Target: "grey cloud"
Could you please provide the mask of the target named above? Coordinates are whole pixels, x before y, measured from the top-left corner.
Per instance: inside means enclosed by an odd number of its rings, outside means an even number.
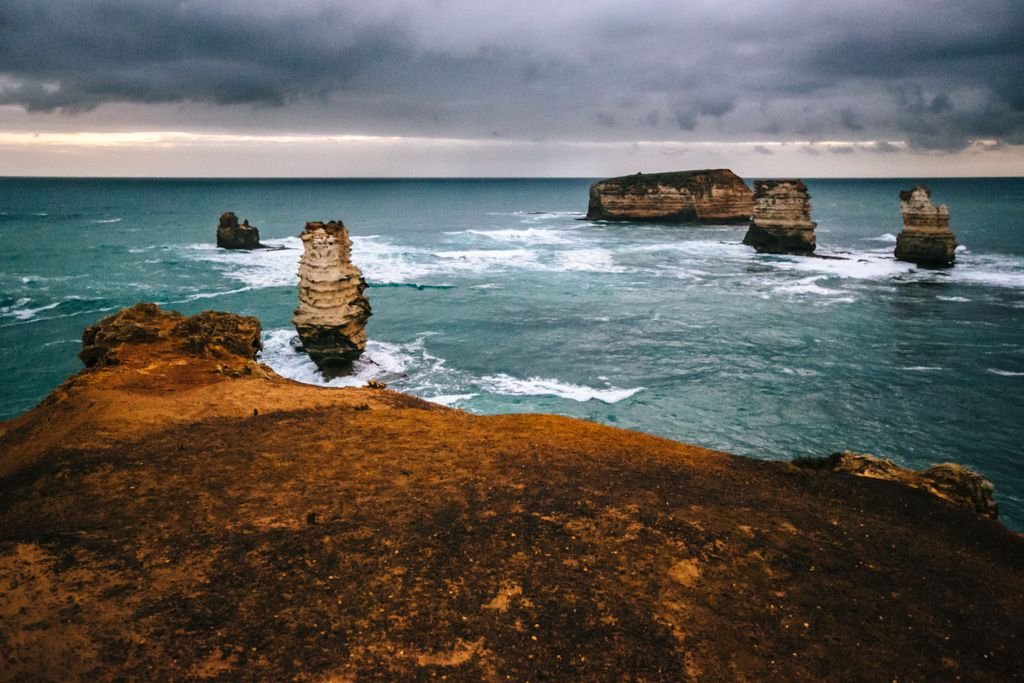
[[[626,140],[641,138],[742,140],[765,133],[773,140],[902,139],[915,148],[956,150],[981,137],[1014,142],[1024,138],[1024,40],[1024,8],[1018,0],[888,2],[752,2],[739,14],[709,0],[688,3],[648,0],[626,6],[610,0],[568,1],[547,9],[542,20],[523,6],[462,0],[428,4],[412,0],[300,0],[284,5],[266,0],[225,0],[215,3],[144,0],[5,0],[0,6],[0,104],[19,105],[43,118],[52,113],[76,114],[99,123],[129,116],[124,105],[150,105],[150,119],[189,125],[457,137],[485,137],[498,129],[508,138]]]
[[[850,108],[843,108],[840,113],[840,118],[843,125],[848,130],[856,132],[864,130],[864,126],[859,121],[858,116],[854,110]]]
[[[878,141],[868,149],[874,152],[884,154],[895,153],[900,151],[900,148],[886,141]]]

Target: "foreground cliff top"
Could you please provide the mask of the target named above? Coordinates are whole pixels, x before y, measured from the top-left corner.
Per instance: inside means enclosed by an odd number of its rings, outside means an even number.
[[[94,367],[71,378],[34,411],[0,425],[0,680],[50,679],[409,680],[445,677],[455,680],[1011,680],[1024,668],[1024,540],[996,522],[899,483],[742,458],[566,418],[539,415],[475,416],[381,389],[325,389],[285,381],[251,359],[259,331],[254,319],[212,313],[189,319],[139,307],[90,330],[85,356]]]

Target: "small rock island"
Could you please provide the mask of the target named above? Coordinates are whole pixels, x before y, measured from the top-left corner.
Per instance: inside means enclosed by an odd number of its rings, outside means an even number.
[[[259,230],[254,226],[250,226],[247,218],[240,225],[235,212],[225,212],[220,218],[216,234],[218,248],[248,250],[266,248],[260,241]]]
[[[811,218],[810,196],[804,183],[796,178],[775,180],[758,180],[754,182],[754,202],[753,217],[742,243],[754,247],[758,252],[777,253],[812,254],[816,247],[815,230],[816,224]]]
[[[917,185],[912,190],[900,192],[900,208],[903,220],[903,229],[898,236],[894,254],[897,260],[911,262],[923,267],[948,267],[953,265],[957,244],[955,236],[949,227],[949,211],[945,203],[936,207],[932,205],[930,190],[923,185]]]
[[[359,358],[365,349],[366,342],[365,325],[372,312],[369,301],[363,293],[367,286],[360,270],[351,261],[351,240],[342,220],[326,222],[308,222],[300,236],[304,246],[304,252],[300,259],[299,276],[299,307],[294,311],[293,322],[305,350],[316,365],[329,377],[347,373],[353,361]]]
[[[714,169],[630,175],[602,180],[590,185],[589,204],[586,218],[590,220],[652,222],[691,224],[725,224],[748,223],[753,212],[753,194],[741,178],[728,169]]]

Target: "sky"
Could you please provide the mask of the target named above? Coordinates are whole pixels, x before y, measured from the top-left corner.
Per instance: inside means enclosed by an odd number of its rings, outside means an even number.
[[[851,177],[1024,176],[1024,3],[1019,0],[855,0],[611,1],[369,0],[5,0],[0,3],[0,175],[344,177],[389,176],[601,176],[700,168],[731,168],[744,177]]]

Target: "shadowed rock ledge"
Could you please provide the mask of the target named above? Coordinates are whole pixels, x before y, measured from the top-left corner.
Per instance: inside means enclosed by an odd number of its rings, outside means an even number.
[[[383,389],[325,389],[284,380],[254,360],[254,320],[210,312],[190,318],[139,305],[102,321],[86,339],[92,366],[69,379],[34,410],[0,425],[0,680],[224,679],[301,680],[688,680],[1013,680],[1024,667],[1024,539],[993,520],[904,483],[832,471],[743,458],[592,423],[546,415],[475,416]]]
[[[741,179],[728,169],[705,170],[642,174],[607,179],[591,184],[587,216],[590,220],[728,224],[749,222],[752,214],[753,203],[751,191]]]

